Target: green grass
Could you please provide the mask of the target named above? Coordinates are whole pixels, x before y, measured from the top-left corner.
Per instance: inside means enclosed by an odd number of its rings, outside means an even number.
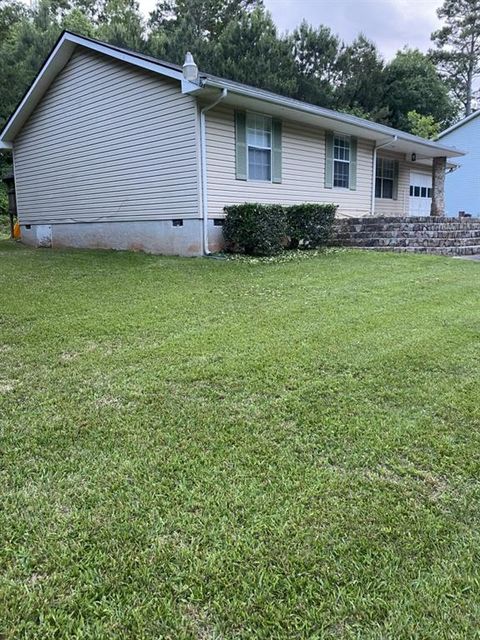
[[[290,261],[175,259],[129,253],[32,250],[0,241],[0,635],[1,639],[293,639],[459,639],[480,638],[480,263],[443,258],[339,251]]]

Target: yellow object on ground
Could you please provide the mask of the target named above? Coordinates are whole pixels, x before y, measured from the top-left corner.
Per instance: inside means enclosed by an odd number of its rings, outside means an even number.
[[[18,224],[18,220],[14,225],[13,231],[13,235],[14,239],[20,239],[21,237],[21,232],[19,222]]]

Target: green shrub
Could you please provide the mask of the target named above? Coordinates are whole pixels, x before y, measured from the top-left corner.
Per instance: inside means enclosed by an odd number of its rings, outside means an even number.
[[[286,243],[287,233],[284,208],[279,205],[264,205],[256,203],[243,203],[245,204],[228,206],[224,208],[226,217],[223,229],[224,238],[228,251],[243,252],[249,255],[273,255],[280,252]]]
[[[287,227],[287,235],[290,237],[289,248],[316,248],[327,244],[331,234],[336,211],[338,205],[332,204],[306,203],[285,207],[285,212]]]

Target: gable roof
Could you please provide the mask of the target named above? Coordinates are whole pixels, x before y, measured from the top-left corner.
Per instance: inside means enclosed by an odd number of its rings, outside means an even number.
[[[9,143],[14,139],[55,78],[68,62],[77,46],[83,47],[144,69],[181,81],[183,77],[182,68],[177,65],[161,61],[153,57],[141,54],[67,31],[63,31],[38,73],[5,124],[0,135],[0,148],[10,147]]]
[[[466,124],[472,120],[480,115],[480,109],[475,111],[468,116],[459,121],[448,128],[439,134],[438,134],[436,138],[437,140]]]
[[[316,126],[337,131],[371,140],[376,144],[389,142],[389,149],[405,153],[416,153],[419,159],[430,159],[435,156],[455,157],[464,155],[462,151],[399,130],[348,114],[324,108],[247,85],[200,72],[198,84],[184,82],[182,67],[150,56],[112,45],[64,30],[31,85],[6,123],[0,135],[0,148],[11,148],[13,141],[55,78],[68,62],[76,47],[80,46],[149,71],[177,80],[182,83],[182,90],[186,93],[208,97],[218,95],[218,91],[226,88],[228,98],[223,102],[252,109],[266,108],[271,113]]]

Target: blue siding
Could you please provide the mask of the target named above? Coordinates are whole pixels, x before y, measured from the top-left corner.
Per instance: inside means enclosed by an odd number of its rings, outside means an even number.
[[[461,209],[476,216],[480,216],[480,115],[442,137],[441,142],[447,145],[457,147],[468,154],[458,159],[459,169],[447,175],[446,180],[446,209],[447,215],[456,216]]]

